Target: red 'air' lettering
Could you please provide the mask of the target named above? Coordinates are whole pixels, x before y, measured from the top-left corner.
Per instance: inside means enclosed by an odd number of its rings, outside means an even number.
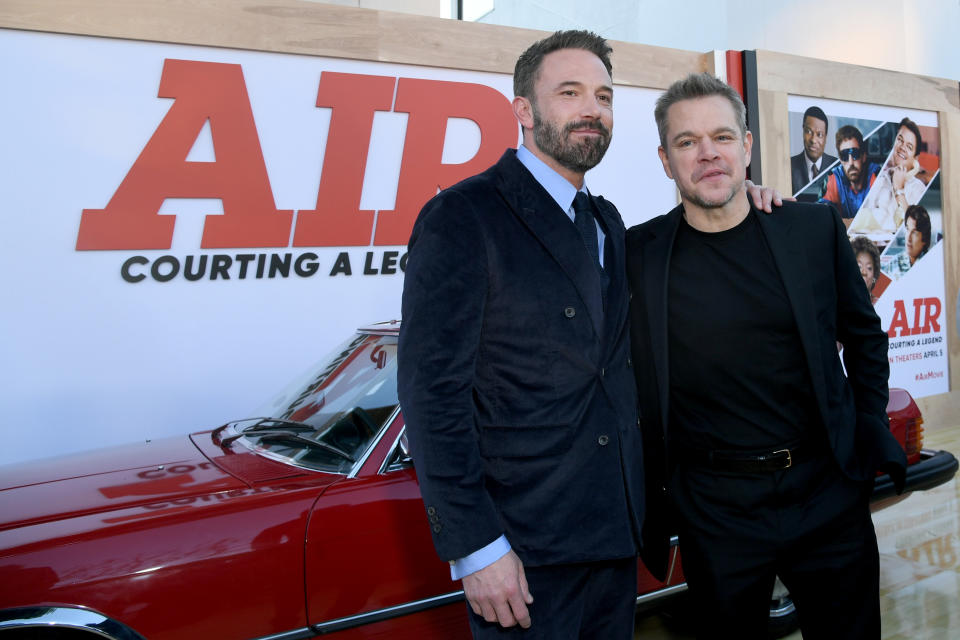
[[[403,78],[398,83],[394,112],[409,113],[395,210],[381,211],[378,217],[374,245],[403,245],[407,243],[415,219],[424,203],[436,194],[438,190],[449,186],[494,164],[506,148],[516,146],[518,131],[509,100],[494,88],[478,84]],[[481,131],[480,146],[474,157],[464,163],[454,164],[441,163],[448,118],[466,118],[476,123]]]
[[[359,209],[375,111],[390,111],[397,78],[330,72],[322,72],[316,106],[332,108],[332,112],[315,210],[299,210],[293,242],[293,246],[369,246],[373,228],[373,211]]]
[[[207,215],[201,243],[202,248],[281,247],[288,245],[293,212],[276,209],[240,65],[167,59],[163,69],[158,97],[176,99],[104,210],[83,210],[77,243],[77,250],[134,249],[167,249],[171,247],[176,216],[158,215],[165,198],[219,198],[222,202],[224,215]],[[215,162],[190,162],[185,159],[208,119],[216,158]]]
[[[914,310],[913,319],[913,327],[911,328],[903,299],[894,301],[894,314],[887,332],[889,337],[916,335],[941,331],[939,319],[942,309],[941,301],[935,297],[913,299]]]

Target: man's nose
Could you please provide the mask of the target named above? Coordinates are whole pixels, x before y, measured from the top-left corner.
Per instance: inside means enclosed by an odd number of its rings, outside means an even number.
[[[602,112],[597,100],[592,96],[585,96],[581,106],[581,116],[585,118],[594,119],[599,119]]]
[[[704,138],[698,146],[699,154],[700,159],[709,160],[715,158],[719,155],[715,144],[711,138]]]

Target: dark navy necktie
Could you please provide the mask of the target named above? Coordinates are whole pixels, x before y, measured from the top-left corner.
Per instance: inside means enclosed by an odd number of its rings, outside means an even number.
[[[598,238],[596,222],[588,195],[582,191],[578,191],[574,199],[573,205],[575,213],[574,223],[580,234],[587,250],[598,270],[601,268],[599,257]]]
[[[582,239],[600,278],[602,301],[604,309],[606,308],[609,277],[599,261],[599,253],[597,225],[589,197],[586,193],[578,191],[575,197],[573,205],[575,214],[574,223]]]

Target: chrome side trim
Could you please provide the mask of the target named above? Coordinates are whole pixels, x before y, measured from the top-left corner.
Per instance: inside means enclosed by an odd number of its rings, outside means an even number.
[[[661,598],[684,592],[688,589],[686,582],[678,584],[645,594],[637,596],[636,601],[637,605],[645,604]]]
[[[263,636],[254,640],[305,640],[316,637],[316,633],[308,627],[304,627],[296,630]]]
[[[16,629],[31,628],[62,628],[86,631],[111,640],[145,640],[140,634],[119,622],[89,609],[49,606],[51,607],[26,607],[9,609],[0,611],[0,632]]]
[[[411,614],[458,602],[464,600],[463,590],[446,594],[404,604],[331,620],[312,625],[313,632],[320,634],[329,633]]]

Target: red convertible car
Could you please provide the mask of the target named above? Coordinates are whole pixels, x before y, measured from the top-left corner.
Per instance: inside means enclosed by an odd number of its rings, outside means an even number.
[[[366,327],[260,410],[257,417],[231,422],[212,431],[0,468],[0,638],[233,639],[292,640],[330,634],[335,638],[468,638],[462,593],[434,552],[396,396],[396,348],[399,322]],[[891,389],[890,424],[911,459],[907,490],[926,489],[951,479],[958,463],[951,453],[923,450],[921,414],[906,391]],[[640,566],[639,608],[657,606],[686,589],[676,551],[669,581],[659,583]],[[793,609],[788,594],[779,589],[772,602],[772,619],[789,625]],[[874,497],[879,501],[894,495],[889,479],[879,476]]]

